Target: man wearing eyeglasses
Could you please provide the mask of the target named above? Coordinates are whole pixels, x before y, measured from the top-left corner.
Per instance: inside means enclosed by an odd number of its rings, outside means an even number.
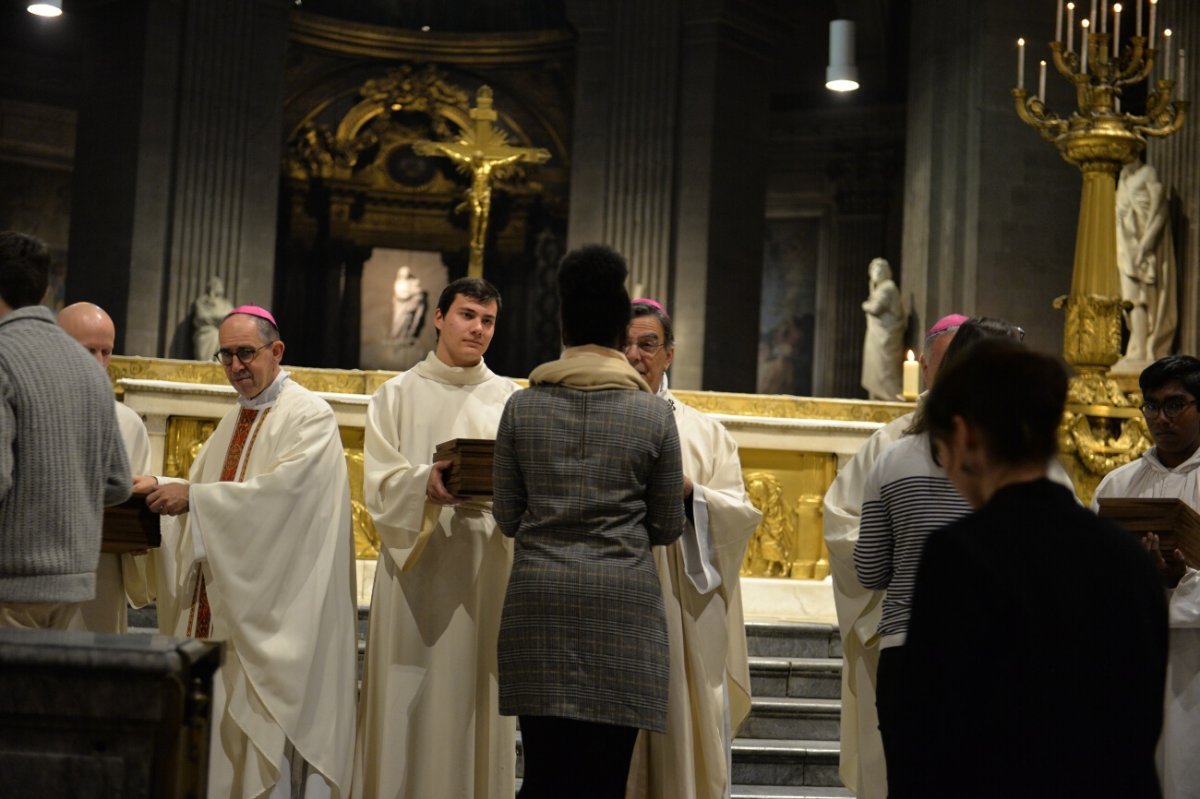
[[[166,516],[159,558],[158,625],[164,634],[225,641],[225,659],[214,685],[208,796],[348,796],[351,775],[355,716],[356,640],[349,485],[343,448],[333,411],[325,400],[295,383],[280,365],[285,348],[272,314],[257,306],[240,306],[229,313],[219,327],[218,358],[238,396],[236,405],[220,422],[192,465],[188,482],[159,484],[146,498],[150,509]]]
[[[730,794],[730,745],[738,728],[750,712],[750,689],[746,643],[738,574],[748,542],[762,517],[747,497],[736,443],[718,422],[671,396],[666,372],[676,354],[672,320],[659,301],[643,298],[634,300],[625,349],[626,359],[646,380],[652,390],[672,406],[679,434],[684,470],[685,532],[676,542],[653,551],[662,587],[670,647],[670,673],[666,735],[640,733],[631,765],[626,799],[722,799]]]
[[[1196,407],[1200,391],[1200,360],[1190,356],[1179,355],[1162,358],[1145,369],[1138,378],[1145,402],[1141,407],[1154,444],[1141,458],[1106,475],[1096,490],[1093,508],[1101,497],[1178,498],[1200,511],[1200,408]],[[1200,564],[1183,562],[1184,573],[1169,600],[1170,641],[1166,698],[1159,767],[1164,799],[1200,796],[1200,758],[1196,758],[1195,745],[1200,733],[1200,655]],[[1152,552],[1157,553],[1157,541],[1151,541]],[[1184,555],[1177,551],[1173,557],[1181,561]]]

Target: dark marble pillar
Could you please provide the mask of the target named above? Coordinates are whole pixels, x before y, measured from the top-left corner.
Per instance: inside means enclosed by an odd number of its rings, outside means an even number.
[[[751,2],[684,0],[602,4],[568,0],[568,13],[579,34],[576,111],[568,241],[571,248],[590,241],[611,244],[630,260],[632,287],[663,300],[673,314],[679,346],[672,374],[673,386],[751,392],[755,387],[764,218],[768,97],[767,79],[770,26],[763,3]]]
[[[85,9],[84,90],[81,94],[67,290],[67,301],[92,300],[108,308],[118,325],[118,350],[139,355],[187,355],[189,307],[212,275],[221,276],[232,301],[269,304],[273,285],[283,74],[289,4],[281,0],[120,0]]]
[[[952,0],[923,0],[913,3],[908,109],[901,291],[915,299],[915,326],[922,331],[941,315],[952,312],[1003,317],[1024,326],[1030,345],[1049,352],[1061,351],[1063,319],[1050,302],[1069,291],[1080,188],[1080,172],[1060,159],[1057,150],[1017,118],[1010,92],[1016,81],[1016,39],[1023,35],[1030,43],[1026,75],[1036,88],[1037,60],[1048,56],[1046,44],[1054,35],[1054,4],[1038,0],[1014,0],[1004,3],[963,3]],[[1061,114],[1069,116],[1075,102],[1065,80],[1050,72],[1046,101]]]

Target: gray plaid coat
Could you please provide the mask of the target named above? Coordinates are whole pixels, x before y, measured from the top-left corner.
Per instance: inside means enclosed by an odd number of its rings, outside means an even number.
[[[514,560],[503,611],[498,644],[500,712],[505,715],[543,715],[665,732],[668,689],[668,642],[661,587],[650,546],[669,544],[681,535],[684,522],[680,445],[671,409],[665,401],[642,391],[614,389],[588,391],[546,384],[515,393],[508,401],[499,426],[494,467],[494,517],[504,534],[515,537]]]

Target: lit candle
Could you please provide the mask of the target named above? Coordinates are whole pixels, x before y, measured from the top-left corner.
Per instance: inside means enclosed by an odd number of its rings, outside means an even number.
[[[902,394],[905,399],[912,400],[917,398],[919,391],[919,365],[912,350],[908,350],[906,359],[903,364],[903,375]]]
[[[1024,89],[1024,68],[1025,40],[1019,37],[1017,44],[1018,44],[1018,54],[1017,89]]]
[[[1137,0],[1136,4],[1135,25],[1135,35],[1140,37],[1142,33],[1143,0]]]
[[[1081,62],[1081,73],[1087,73],[1088,61],[1088,48],[1089,32],[1090,22],[1086,18],[1081,21],[1082,34],[1081,41],[1081,51],[1082,55]]]
[[[1066,4],[1067,12],[1067,21],[1066,25],[1068,38],[1066,49],[1068,53],[1073,51],[1073,36],[1074,14],[1075,5],[1073,1]]]
[[[1167,80],[1171,80],[1171,51],[1170,53],[1171,44],[1172,30],[1168,28],[1163,30],[1163,79]]]
[[[1045,94],[1047,67],[1047,63],[1044,59],[1039,62],[1039,79],[1038,98],[1043,104],[1045,101]]]
[[[1056,25],[1055,41],[1062,41],[1063,8],[1063,0],[1057,0]]]
[[[1114,58],[1119,57],[1120,35],[1120,29],[1122,5],[1119,3],[1114,3],[1113,7],[1114,17],[1113,37],[1112,46],[1112,54]]]
[[[1155,25],[1157,4],[1158,0],[1149,0],[1150,4],[1148,38],[1151,46],[1155,37]]]

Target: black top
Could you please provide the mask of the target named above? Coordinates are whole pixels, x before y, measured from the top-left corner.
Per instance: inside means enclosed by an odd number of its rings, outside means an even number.
[[[1077,504],[1068,490],[1045,479],[1005,487],[976,512],[934,533],[928,540],[918,574],[908,638],[901,738],[909,747],[889,778],[900,778],[898,797],[1122,797],[1160,797],[1153,756],[1162,721],[1167,647],[1166,597],[1154,565],[1134,537]]]

